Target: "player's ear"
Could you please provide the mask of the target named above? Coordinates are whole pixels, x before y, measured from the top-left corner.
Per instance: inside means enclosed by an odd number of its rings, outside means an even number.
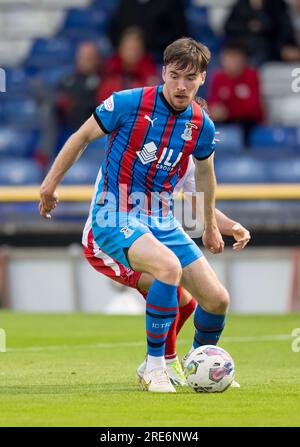
[[[166,78],[165,80],[166,76],[166,68],[167,67],[163,66],[162,71],[162,78],[165,83]]]
[[[201,73],[201,84],[202,86],[205,82],[206,78],[206,71],[205,71]]]

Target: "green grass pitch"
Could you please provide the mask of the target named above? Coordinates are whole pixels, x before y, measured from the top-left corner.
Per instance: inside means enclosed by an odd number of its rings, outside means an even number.
[[[145,350],[144,316],[111,316],[92,314],[25,314],[0,311],[0,327],[6,330],[7,352],[0,354],[0,426],[94,426],[103,427],[126,426],[196,426],[300,426],[300,352],[292,352],[292,330],[300,326],[300,314],[276,316],[229,316],[220,345],[231,353],[235,361],[237,378],[241,385],[241,389],[230,389],[221,394],[198,394],[188,388],[178,388],[176,394],[154,394],[140,391],[135,378],[135,368],[143,359]],[[190,347],[193,331],[192,320],[183,329],[178,341],[178,353],[183,356]]]

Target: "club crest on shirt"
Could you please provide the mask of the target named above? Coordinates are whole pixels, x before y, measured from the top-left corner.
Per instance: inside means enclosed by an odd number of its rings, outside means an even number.
[[[182,135],[181,136],[182,139],[186,141],[191,141],[192,139],[192,133],[193,129],[198,129],[198,127],[194,124],[190,122],[186,122],[185,125],[185,129]]]
[[[124,227],[119,231],[123,233],[126,239],[130,237],[134,232],[134,230],[127,225],[127,226]]]

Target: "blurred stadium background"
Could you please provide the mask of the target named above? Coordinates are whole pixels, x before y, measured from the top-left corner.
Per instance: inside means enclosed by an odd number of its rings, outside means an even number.
[[[0,65],[1,69],[0,118],[0,308],[10,308],[22,311],[83,311],[113,313],[143,313],[143,302],[134,291],[122,288],[93,271],[81,255],[81,233],[88,210],[93,185],[103,154],[104,141],[94,142],[69,172],[60,191],[61,202],[50,222],[43,221],[38,212],[38,187],[51,161],[71,130],[57,125],[53,107],[60,81],[74,70],[76,52],[82,42],[91,41],[96,43],[104,61],[113,53],[113,47],[109,32],[111,21],[119,5],[119,0],[0,0]],[[233,253],[228,240],[225,253],[216,257],[208,256],[220,277],[230,290],[232,298],[231,312],[246,313],[284,313],[300,310],[300,95],[296,76],[300,74],[300,59],[293,61],[272,60],[257,63],[265,115],[263,122],[252,127],[246,142],[240,125],[232,123],[216,126],[221,133],[216,156],[216,170],[218,182],[218,207],[251,230],[252,243],[241,253]],[[235,0],[184,0],[180,14],[186,18],[187,34],[209,45],[213,55],[206,85],[201,95],[208,99],[211,79],[220,64],[220,53],[226,40],[224,25]],[[161,65],[161,55],[154,51],[153,58]],[[51,143],[52,153],[45,151],[46,141]]]

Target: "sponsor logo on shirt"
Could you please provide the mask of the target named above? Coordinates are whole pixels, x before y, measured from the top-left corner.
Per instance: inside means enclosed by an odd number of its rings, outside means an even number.
[[[137,154],[141,162],[145,165],[156,160],[157,160],[157,158],[156,154],[158,150],[158,149],[154,142],[150,142],[150,143],[145,144],[142,150],[143,151],[138,151]]]
[[[104,106],[107,111],[112,112],[114,109],[114,101],[113,96],[110,96],[109,98],[104,101]]]
[[[155,120],[157,120],[157,118],[155,118],[151,119],[147,114],[144,116],[144,120],[145,119],[151,123],[151,127],[155,126],[154,125]]]
[[[182,156],[182,151],[177,156],[175,160],[173,155],[174,151],[173,149],[169,149],[165,147],[162,152],[160,157],[157,163],[156,169],[159,169],[170,172],[178,163]],[[137,151],[137,155],[142,163],[145,165],[154,161],[158,160],[157,154],[158,148],[154,142],[151,142],[144,145],[143,149],[141,151]]]

